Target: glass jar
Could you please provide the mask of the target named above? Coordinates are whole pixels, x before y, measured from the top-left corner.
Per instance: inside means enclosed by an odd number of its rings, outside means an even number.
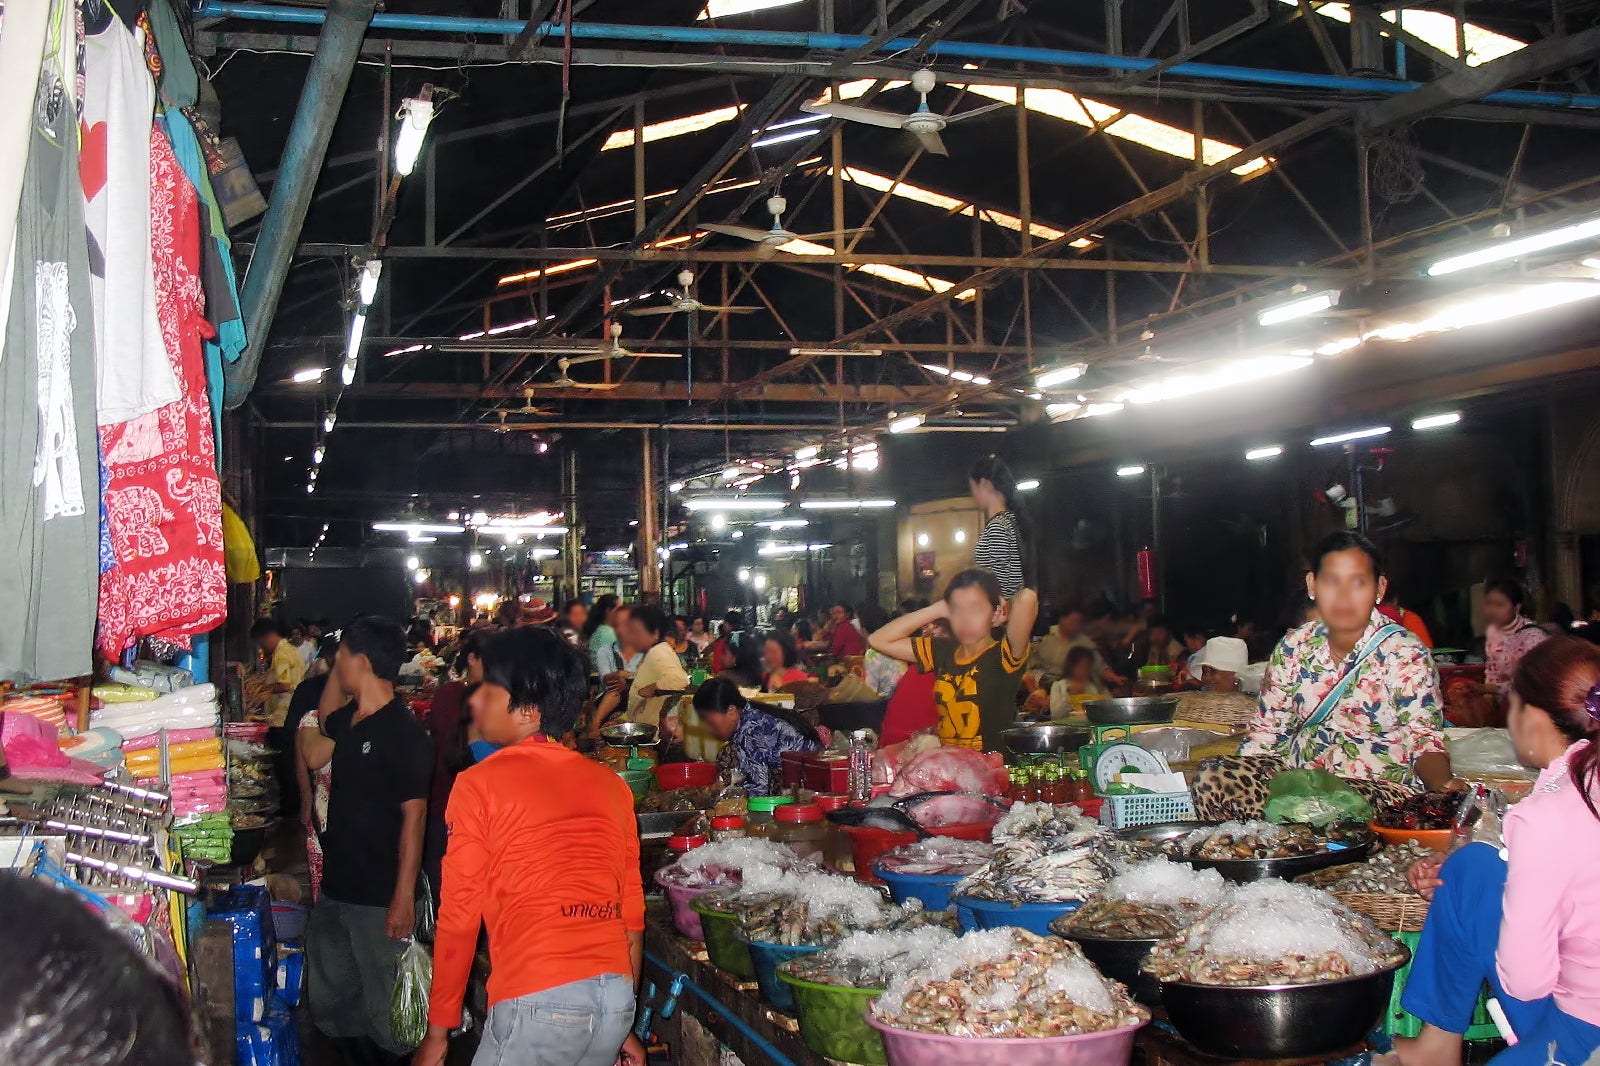
[[[854,856],[850,838],[843,828],[825,817],[826,837],[824,848],[824,859],[827,866],[834,871],[848,875],[854,873]],[[822,794],[815,796],[813,802],[822,809],[825,815],[848,805],[849,796]]]
[[[667,845],[668,864],[675,863],[681,856],[696,848],[708,844],[708,838],[704,835],[675,835],[668,838]]]
[[[774,813],[775,823],[768,831],[767,838],[788,848],[801,860],[821,865],[825,862],[825,853],[828,836],[828,827],[822,807],[815,804],[795,805],[779,806]]]
[[[742,816],[734,815],[712,817],[710,825],[712,840],[717,841],[746,837],[746,832],[745,820]]]
[[[1094,799],[1095,795],[1093,787],[1089,780],[1088,771],[1079,769],[1074,776],[1072,784],[1072,801],[1086,801]]]
[[[767,797],[753,797],[748,802],[745,829],[747,837],[768,838],[774,823],[774,811],[781,806],[794,804],[793,798],[784,796],[771,796]]]
[[[1009,795],[1014,803],[1034,802],[1037,797],[1033,782],[1033,768],[1026,765],[1018,765],[1010,768],[1009,773],[1010,782]]]
[[[1035,766],[1034,771],[1039,801],[1054,804],[1065,802],[1062,786],[1062,771],[1060,765],[1054,762],[1041,762]]]

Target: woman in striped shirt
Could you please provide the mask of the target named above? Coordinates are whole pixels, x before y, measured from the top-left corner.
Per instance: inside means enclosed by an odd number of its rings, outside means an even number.
[[[1027,523],[1015,506],[1017,491],[1016,481],[1006,464],[994,454],[979,458],[969,474],[969,492],[985,513],[986,522],[975,544],[973,561],[975,566],[990,571],[998,579],[1003,597],[1009,601],[1026,584],[1031,584],[1031,556]]]

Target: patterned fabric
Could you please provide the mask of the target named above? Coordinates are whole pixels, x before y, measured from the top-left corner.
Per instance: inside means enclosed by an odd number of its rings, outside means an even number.
[[[331,778],[331,763],[310,772],[313,794],[312,798],[313,812],[302,812],[303,816],[310,813],[312,820],[306,831],[306,850],[312,897],[314,902],[319,895],[323,870],[323,855],[320,840],[320,833],[327,823],[327,817]],[[320,730],[320,723],[316,713],[310,713],[302,719],[299,728]]]
[[[1276,756],[1223,756],[1204,759],[1198,765],[1192,778],[1191,791],[1197,818],[1209,822],[1257,819],[1264,817],[1271,778],[1289,768],[1287,762]],[[1376,810],[1397,804],[1408,795],[1408,790],[1391,782],[1343,779]]]
[[[997,743],[1002,732],[1014,723],[1017,711],[1017,695],[1028,656],[1015,657],[1007,640],[995,641],[971,659],[961,660],[959,643],[950,637],[915,637],[912,643],[918,671],[935,674],[935,700],[939,710],[938,735],[945,745],[983,750],[987,743]]]
[[[1394,632],[1359,666],[1344,696],[1320,725],[1300,738],[1297,767],[1325,770],[1347,779],[1388,781],[1417,791],[1422,786],[1411,767],[1419,756],[1444,751],[1439,680],[1431,656],[1413,634]],[[1263,683],[1259,708],[1241,755],[1281,755],[1300,725],[1308,720],[1345,673],[1352,660],[1387,620],[1375,611],[1363,636],[1345,662],[1335,662],[1329,649],[1326,626],[1319,620],[1289,632],[1275,650]]]
[[[1533,647],[1548,638],[1549,634],[1531,620],[1519,614],[1509,626],[1503,628],[1491,625],[1486,632],[1486,658],[1485,681],[1490,684],[1507,684],[1512,680],[1517,666],[1523,656]]]
[[[158,313],[167,352],[183,391],[179,400],[129,422],[101,427],[101,443],[110,473],[106,499],[116,566],[101,579],[99,647],[112,660],[141,636],[158,635],[181,643],[220,624],[227,610],[220,491],[201,343],[212,331],[203,314],[204,300],[197,272],[200,234],[197,197],[158,123],[151,134],[151,230]]]
[[[740,713],[740,720],[728,745],[735,765],[744,772],[746,793],[751,796],[769,796],[781,787],[781,754],[789,751],[812,752],[820,749],[821,745],[803,734],[790,723],[748,703]]]

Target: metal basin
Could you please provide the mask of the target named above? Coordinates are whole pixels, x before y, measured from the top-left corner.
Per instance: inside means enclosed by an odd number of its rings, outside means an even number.
[[[1215,869],[1227,880],[1236,883],[1247,883],[1273,878],[1291,880],[1304,874],[1331,867],[1365,861],[1377,839],[1369,829],[1353,836],[1344,848],[1295,857],[1259,859],[1205,860],[1171,856],[1172,861],[1185,863],[1197,869]],[[1121,831],[1116,834],[1121,839],[1163,843],[1218,823],[1179,822],[1155,824]]]
[[[1160,1006],[1162,1002],[1161,982],[1141,971],[1143,961],[1161,940],[1156,938],[1142,939],[1121,939],[1081,934],[1074,931],[1070,925],[1072,916],[1068,915],[1051,922],[1051,933],[1077,943],[1088,958],[1104,976],[1118,981],[1127,987],[1135,1000],[1148,1006]]]
[[[1062,754],[1073,753],[1091,741],[1092,731],[1088,728],[1051,723],[1040,723],[1013,727],[1002,731],[1002,739],[1008,749],[1015,754]]]
[[[1164,723],[1172,721],[1179,702],[1179,697],[1171,695],[1111,698],[1084,701],[1083,712],[1091,723],[1097,725],[1130,725]]]
[[[636,722],[622,722],[601,729],[600,737],[610,746],[620,747],[647,746],[656,743],[658,727]]]
[[[1371,974],[1309,984],[1243,987],[1207,985],[1170,981],[1161,983],[1162,1000],[1171,1022],[1182,1037],[1202,1053],[1229,1059],[1291,1059],[1314,1058],[1356,1047],[1375,1028],[1389,1005],[1395,973],[1410,960],[1409,950],[1399,960]]]

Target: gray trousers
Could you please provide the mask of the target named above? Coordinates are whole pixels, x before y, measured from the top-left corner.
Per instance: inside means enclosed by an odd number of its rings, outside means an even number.
[[[390,939],[386,933],[387,908],[345,904],[322,895],[313,907],[306,932],[307,990],[313,1022],[322,1033],[333,1039],[369,1039],[391,1054],[402,1055],[413,1049],[396,1045],[391,1028],[391,999],[405,942]]]
[[[498,1003],[491,1008],[473,1066],[613,1066],[633,1022],[636,1002],[633,977],[607,974]]]

